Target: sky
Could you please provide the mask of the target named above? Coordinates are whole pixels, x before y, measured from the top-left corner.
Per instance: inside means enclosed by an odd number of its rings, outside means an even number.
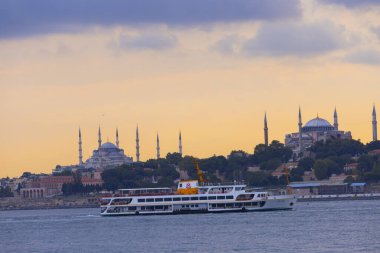
[[[155,137],[159,132],[162,155],[178,151],[178,133],[182,130],[183,154],[201,157],[229,154],[231,150],[243,150],[251,154],[256,145],[263,142],[263,116],[267,113],[270,140],[284,141],[284,134],[297,131],[298,106],[302,108],[303,124],[317,115],[332,122],[335,106],[338,113],[340,129],[352,132],[353,137],[366,143],[371,140],[371,114],[373,105],[380,105],[380,1],[370,0],[249,0],[91,0],[50,1],[46,0],[2,0],[0,4],[0,141],[0,177],[19,177],[24,171],[49,173],[58,165],[78,164],[78,127],[82,129],[83,155],[86,160],[97,147],[97,130],[101,126],[103,141],[115,142],[115,130],[119,129],[120,145],[127,155],[135,157],[135,129],[139,124],[141,160],[155,158]]]

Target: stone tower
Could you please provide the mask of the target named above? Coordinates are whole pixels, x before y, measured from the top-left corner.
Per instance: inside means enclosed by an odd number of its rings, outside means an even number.
[[[98,148],[100,148],[102,143],[101,136],[101,131],[100,126],[99,124],[98,135]]]
[[[140,152],[139,137],[139,133],[138,126],[137,124],[136,131],[136,161],[139,162],[140,162]]]
[[[377,141],[377,123],[376,112],[375,105],[373,106],[372,119],[372,129],[373,137],[373,141]]]
[[[337,132],[338,128],[338,117],[337,112],[335,107],[334,112],[334,130],[336,130]]]
[[[156,155],[158,160],[159,158],[160,160],[160,147],[159,136],[157,132],[157,141],[156,139],[157,143],[156,149],[157,153]]]
[[[299,120],[298,124],[299,128],[299,151],[301,152],[303,151],[302,134],[302,119],[301,110],[299,106],[299,114],[298,116]]]
[[[267,147],[269,145],[268,140],[268,133],[267,118],[266,113],[265,111],[264,120],[264,142]]]
[[[179,153],[182,157],[182,143],[181,130],[179,133]]]
[[[119,147],[119,139],[118,130],[116,127],[116,145],[118,149]]]
[[[79,127],[79,142],[78,140],[79,148],[79,166],[82,166],[83,165],[83,161],[82,158],[83,160],[82,151],[82,141],[81,134],[81,130]]]

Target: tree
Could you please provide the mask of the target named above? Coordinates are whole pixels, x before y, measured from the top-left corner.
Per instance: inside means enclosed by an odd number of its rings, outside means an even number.
[[[274,158],[262,163],[261,165],[260,163],[260,169],[264,170],[273,171],[278,168],[281,164],[281,160],[278,158]]]
[[[326,162],[327,161],[321,160],[317,160],[314,164],[314,171],[315,175],[318,180],[322,180],[327,178],[329,177],[328,166]]]
[[[303,181],[303,177],[305,170],[303,167],[299,167],[292,169],[290,173],[290,181]]]
[[[306,171],[310,171],[311,170],[313,166],[315,161],[314,159],[309,157],[305,157],[305,158],[300,159],[298,163],[298,167],[302,168]]]
[[[169,153],[166,155],[166,159],[169,164],[171,164],[178,165],[179,163],[182,159],[182,155],[180,153],[174,152],[176,153]]]
[[[339,174],[341,171],[338,164],[332,160],[328,159],[325,159],[321,160],[316,160],[313,166],[315,175],[319,181],[320,180],[326,179],[329,177],[333,174]]]
[[[263,145],[265,144],[260,144],[255,147],[253,160],[256,164],[260,164],[269,160],[276,158],[280,159],[281,162],[287,162],[292,156],[292,150],[284,146],[284,144],[283,144],[278,141],[274,140],[269,146]]]
[[[369,171],[372,170],[375,164],[375,156],[367,155],[366,154],[361,156],[360,156],[358,160],[358,167],[359,171],[364,173]]]
[[[14,197],[13,193],[12,192],[10,187],[4,187],[6,188],[0,187],[0,198],[9,197]]]
[[[337,139],[333,140],[329,140],[325,143],[322,141],[316,142],[313,146],[309,148],[310,151],[316,154],[316,158],[318,159],[322,159],[333,156],[339,156],[347,154],[350,154],[351,156],[363,154],[365,151],[365,147],[360,141],[347,139]]]
[[[369,143],[366,145],[366,148],[367,152],[370,151],[378,149],[380,149],[380,141],[373,141]]]

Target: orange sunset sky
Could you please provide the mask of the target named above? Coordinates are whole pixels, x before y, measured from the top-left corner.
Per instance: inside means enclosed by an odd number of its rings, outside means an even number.
[[[20,176],[24,171],[49,173],[58,165],[76,164],[78,160],[78,126],[82,129],[84,159],[88,158],[97,146],[97,131],[100,123],[103,141],[115,141],[115,128],[119,129],[120,144],[126,154],[135,157],[135,128],[139,125],[142,161],[155,156],[155,135],[159,132],[162,156],[178,150],[178,131],[182,131],[184,154],[205,157],[215,154],[226,155],[232,150],[240,149],[252,153],[255,145],[263,142],[263,115],[267,111],[270,140],[276,139],[284,142],[284,134],[297,131],[298,105],[302,108],[303,124],[318,115],[332,122],[334,106],[337,108],[340,129],[352,132],[353,138],[367,142],[371,140],[371,116],[373,104],[380,105],[380,4],[375,1],[316,1],[288,0],[248,1],[242,0],[200,1],[174,1],[168,0],[146,1],[92,1],[93,6],[82,5],[83,1],[33,1],[19,0],[0,2],[0,177]]]

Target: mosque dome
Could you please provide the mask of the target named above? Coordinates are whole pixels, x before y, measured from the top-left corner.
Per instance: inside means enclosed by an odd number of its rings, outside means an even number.
[[[304,132],[315,131],[329,131],[334,130],[334,127],[326,120],[322,118],[317,117],[307,122],[302,129]]]
[[[108,142],[105,143],[100,146],[100,149],[118,149],[117,146],[112,143]]]

